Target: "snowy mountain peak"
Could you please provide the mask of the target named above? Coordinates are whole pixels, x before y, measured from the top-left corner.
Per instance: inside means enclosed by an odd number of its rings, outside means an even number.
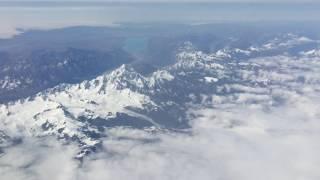
[[[127,74],[135,73],[136,75],[136,72],[130,65],[124,64],[122,65],[118,68],[114,70],[109,74],[112,76],[125,76]]]
[[[187,51],[181,51],[176,55],[177,63],[173,65],[172,69],[173,68],[180,71],[184,71],[192,69],[205,69],[209,70],[216,69],[223,69],[223,66],[220,64],[224,62],[219,61],[223,59],[227,56],[230,57],[226,54],[222,55],[221,53],[205,53],[201,51],[193,50],[188,49]]]
[[[113,87],[116,89],[121,89],[130,88],[132,89],[143,88],[147,86],[147,81],[144,76],[143,76],[134,70],[131,66],[127,65],[122,65],[122,66],[115,70],[110,73],[110,74],[104,77],[108,80],[108,85]]]

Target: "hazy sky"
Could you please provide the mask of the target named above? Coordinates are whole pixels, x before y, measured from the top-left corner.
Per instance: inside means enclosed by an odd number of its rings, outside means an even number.
[[[148,2],[169,2],[173,3],[178,2],[188,2],[197,3],[201,2],[218,3],[216,2],[223,3],[310,3],[310,2],[314,3],[318,3],[320,1],[318,0],[9,0],[0,0],[1,3],[1,1],[4,2]]]
[[[284,21],[319,21],[320,17],[320,4],[299,4],[303,2],[318,2],[315,0],[295,0],[291,1],[287,0],[229,0],[217,4],[213,2],[222,2],[221,0],[204,0],[213,4],[177,4],[173,3],[157,4],[125,4],[120,5],[100,4],[96,1],[82,0],[46,0],[39,2],[32,0],[18,0],[8,1],[0,0],[0,38],[12,36],[19,33],[16,29],[48,29],[80,25],[95,26],[107,26],[116,24],[120,22],[140,23],[149,22],[155,23],[158,22],[173,22],[193,24],[203,23],[226,22],[245,22]],[[112,2],[143,2],[141,0],[120,0]],[[145,2],[164,2],[169,0],[150,0]],[[187,0],[175,0],[169,2],[187,2]],[[100,0],[100,2],[111,2],[110,0]],[[188,2],[200,2],[193,0],[188,0]],[[257,3],[244,3],[249,1]],[[60,2],[57,4],[52,4],[52,2]]]

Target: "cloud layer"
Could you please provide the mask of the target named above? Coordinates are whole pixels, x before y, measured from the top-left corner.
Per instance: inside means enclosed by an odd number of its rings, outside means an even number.
[[[306,114],[298,109],[299,103],[266,112],[252,107],[237,107],[227,111],[209,109],[201,110],[202,117],[195,120],[191,135],[168,133],[151,134],[140,130],[124,129],[114,129],[109,132],[110,137],[104,141],[104,147],[103,151],[86,159],[81,167],[77,161],[72,158],[77,149],[67,146],[63,146],[53,140],[42,142],[29,141],[18,146],[8,149],[6,154],[1,157],[0,165],[1,169],[0,174],[7,179],[50,179],[68,180],[73,179],[87,179],[98,180],[115,178],[121,180],[131,179],[136,180],[152,179],[167,180],[173,179],[234,180],[276,179],[289,180],[303,179],[314,180],[318,179],[320,175],[318,171],[320,160],[317,155],[320,149],[318,141],[320,137],[319,125],[311,119],[307,119],[306,116],[312,116],[314,112]],[[231,124],[236,127],[231,128]]]

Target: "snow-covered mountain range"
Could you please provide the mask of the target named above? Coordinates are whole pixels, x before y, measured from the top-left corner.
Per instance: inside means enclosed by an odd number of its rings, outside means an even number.
[[[320,77],[320,56],[319,49],[305,49],[304,44],[318,44],[319,42],[305,37],[289,34],[280,38],[276,38],[258,46],[253,45],[246,49],[226,47],[218,51],[207,53],[197,49],[191,42],[185,42],[177,51],[176,60],[174,64],[161,68],[150,74],[144,75],[139,73],[130,65],[123,65],[116,69],[89,80],[84,81],[78,84],[62,84],[39,93],[34,96],[0,105],[0,147],[8,145],[14,140],[27,136],[33,136],[38,137],[52,135],[66,142],[70,140],[78,142],[83,151],[77,155],[80,157],[98,147],[101,142],[100,139],[108,129],[117,126],[125,126],[149,130],[158,130],[165,129],[174,130],[185,129],[189,127],[189,122],[197,115],[193,114],[188,110],[211,106],[219,108],[240,104],[258,104],[263,105],[267,108],[283,103],[287,103],[285,97],[301,93],[307,93],[311,91],[319,91]],[[302,49],[297,53],[291,53],[291,48]],[[300,88],[303,84],[304,88]]]

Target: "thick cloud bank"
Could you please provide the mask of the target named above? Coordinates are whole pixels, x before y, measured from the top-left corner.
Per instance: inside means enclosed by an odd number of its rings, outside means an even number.
[[[151,179],[162,180],[181,179],[186,180],[271,180],[319,180],[320,157],[318,153],[320,149],[319,139],[320,135],[319,111],[320,105],[320,63],[319,58],[306,56],[299,58],[280,56],[254,59],[249,61],[254,70],[238,70],[248,83],[223,85],[222,89],[228,92],[224,95],[215,95],[203,97],[203,104],[190,105],[190,117],[193,117],[191,129],[183,132],[174,132],[162,130],[153,130],[147,131],[122,128],[115,128],[108,131],[101,151],[86,158],[81,163],[73,158],[77,151],[77,147],[69,144],[62,145],[62,143],[55,140],[43,138],[39,139],[28,139],[18,145],[8,148],[4,148],[4,152],[0,158],[0,170],[1,178],[14,180],[22,179],[39,180],[43,179],[66,180],[80,179],[103,180],[113,179],[122,180],[147,180]]]

